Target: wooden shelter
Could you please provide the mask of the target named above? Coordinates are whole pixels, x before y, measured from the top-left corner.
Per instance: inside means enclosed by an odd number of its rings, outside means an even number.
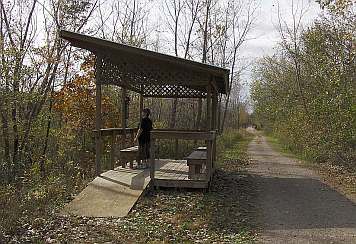
[[[124,95],[129,90],[140,93],[140,111],[142,111],[144,97],[170,98],[206,98],[207,127],[206,131],[178,130],[160,129],[151,131],[151,167],[150,171],[151,183],[155,186],[194,187],[207,187],[214,172],[214,165],[216,142],[218,99],[218,93],[226,94],[228,87],[229,70],[214,66],[142,49],[105,40],[77,33],[62,30],[59,35],[70,42],[74,46],[91,51],[96,57],[96,128],[95,132],[96,150],[96,173],[101,174],[100,164],[102,151],[102,137],[107,136],[112,136],[112,143],[116,143],[114,137],[119,134],[134,134],[136,130],[132,128],[127,128],[125,116],[121,120],[122,128],[102,128],[101,113],[101,85],[116,85],[122,87]],[[159,163],[155,158],[155,141],[161,139],[202,140],[206,141],[206,165],[203,178],[190,179],[168,178],[160,178],[155,174]],[[122,104],[122,114],[126,114],[126,108],[124,98]],[[113,152],[112,153],[112,167],[114,167]],[[193,163],[200,160],[192,160]],[[192,157],[199,154],[195,153]]]

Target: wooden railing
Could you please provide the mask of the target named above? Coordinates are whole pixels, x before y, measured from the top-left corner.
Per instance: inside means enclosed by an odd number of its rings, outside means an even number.
[[[130,141],[133,142],[135,136],[138,130],[138,128],[104,128],[106,129],[95,130],[93,131],[96,138],[99,138],[100,144],[102,144],[102,138],[105,137],[110,137],[110,169],[114,169],[116,148],[117,140],[117,136],[122,136],[121,140],[121,144],[123,148],[127,147],[128,146],[126,142],[127,136],[128,135],[129,135]],[[96,155],[96,157],[100,157],[99,164],[100,165],[96,165],[97,173],[98,174],[100,174],[101,170],[101,155],[102,153],[98,154],[100,155]],[[102,147],[102,145],[99,146]]]
[[[172,130],[160,129],[151,131],[151,136],[150,159],[150,163],[151,167],[150,172],[150,176],[154,185],[155,173],[155,148],[156,140],[166,139],[193,140],[198,141],[196,140],[201,140],[206,141],[207,151],[207,180],[211,178],[214,168],[213,161],[215,157],[215,153],[216,131],[198,131],[176,130]]]

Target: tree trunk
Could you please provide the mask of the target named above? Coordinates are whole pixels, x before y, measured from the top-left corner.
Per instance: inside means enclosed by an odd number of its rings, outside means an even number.
[[[12,179],[11,178],[11,168],[10,149],[9,133],[8,126],[8,119],[6,111],[2,111],[1,113],[2,125],[2,132],[4,143],[4,155],[5,161],[7,165],[7,173],[8,179],[7,177],[7,182],[10,183]]]
[[[171,129],[175,128],[176,122],[176,114],[177,110],[178,98],[174,98],[172,101],[171,116],[169,126]]]
[[[198,110],[196,120],[195,129],[197,129],[197,130],[201,128],[201,124],[202,110],[202,98],[199,98],[198,101],[198,108],[197,108]]]

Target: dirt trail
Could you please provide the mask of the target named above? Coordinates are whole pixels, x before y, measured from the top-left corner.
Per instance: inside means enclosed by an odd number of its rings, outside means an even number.
[[[282,155],[271,148],[267,143],[265,137],[257,135],[255,139],[249,144],[248,151],[252,161],[249,171],[253,178],[258,192],[256,201],[261,210],[260,217],[260,221],[263,229],[260,237],[261,243],[352,243],[356,243],[356,204],[345,197],[321,181],[320,177],[313,171],[303,167],[295,160]]]

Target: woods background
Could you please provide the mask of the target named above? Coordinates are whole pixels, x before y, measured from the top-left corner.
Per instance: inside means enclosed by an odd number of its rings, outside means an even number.
[[[253,22],[256,6],[254,1],[220,1],[184,0],[155,2],[151,1],[35,1],[1,1],[1,47],[1,113],[2,133],[0,157],[1,161],[1,181],[9,183],[61,174],[85,177],[92,174],[94,153],[92,131],[94,127],[94,97],[95,93],[94,74],[94,57],[89,53],[71,47],[57,35],[60,29],[85,33],[117,42],[162,52],[167,52],[177,56],[229,68],[231,69],[230,89],[231,93],[219,98],[221,129],[239,125],[237,112],[241,114],[241,123],[245,123],[247,119],[245,105],[240,102],[239,75],[242,69],[238,61],[238,49],[245,40]],[[145,106],[151,108],[155,127],[186,128],[204,128],[204,113],[202,107],[204,101],[191,99],[145,99]],[[120,90],[116,87],[104,87],[103,120],[106,127],[120,127]],[[131,100],[128,126],[137,127],[139,120],[138,97],[130,93]]]
[[[281,41],[274,55],[263,57],[253,65],[250,102],[246,97],[247,92],[242,90],[242,74],[251,64],[243,61],[240,56],[241,46],[251,38],[250,34],[257,17],[258,1],[236,0],[127,0],[113,1],[91,0],[11,0],[0,0],[0,184],[0,206],[13,206],[11,211],[0,210],[6,230],[13,228],[21,216],[26,219],[37,210],[43,211],[49,203],[70,198],[94,176],[94,140],[93,136],[95,107],[94,57],[89,53],[72,47],[59,38],[59,30],[65,29],[184,58],[224,67],[230,69],[229,94],[219,97],[219,123],[221,132],[253,123],[280,138],[287,147],[313,161],[338,165],[351,172],[355,171],[356,153],[355,56],[356,52],[355,37],[356,30],[355,5],[352,0],[334,1],[318,1],[324,10],[311,26],[303,27],[301,21],[305,10],[296,8],[292,10],[293,25],[289,25],[281,16],[278,23]],[[151,109],[155,128],[177,128],[196,129],[205,127],[204,99],[152,99],[145,99],[145,106]],[[103,88],[103,122],[106,127],[120,127],[120,107],[121,93],[118,87],[108,86]],[[137,127],[139,120],[139,99],[137,94],[129,93],[130,100],[128,127]]]

